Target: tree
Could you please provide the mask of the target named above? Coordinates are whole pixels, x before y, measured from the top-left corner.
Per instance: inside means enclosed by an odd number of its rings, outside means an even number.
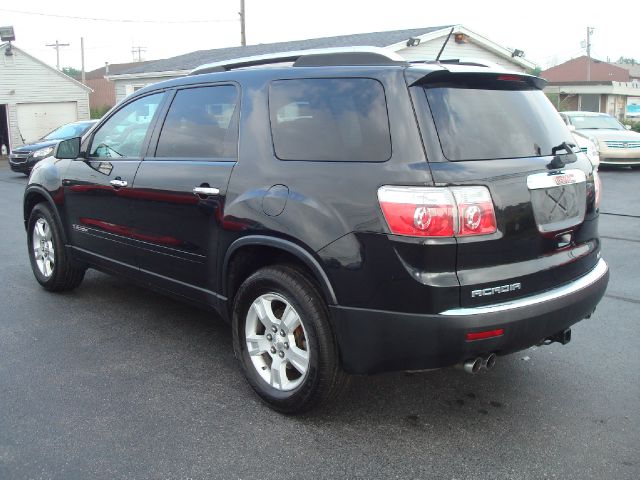
[[[628,64],[635,65],[640,63],[640,62],[639,62],[633,58],[621,56],[616,63],[623,64]]]
[[[62,72],[69,76],[73,78],[79,78],[81,75],[81,71],[78,70],[72,67],[62,67]]]
[[[539,76],[542,71],[542,68],[538,66],[534,67],[536,68],[531,69],[529,73],[532,75]]]

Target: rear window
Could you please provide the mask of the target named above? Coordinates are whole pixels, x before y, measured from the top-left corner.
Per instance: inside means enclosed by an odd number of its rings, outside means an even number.
[[[443,153],[448,160],[475,160],[546,156],[551,155],[553,148],[564,142],[570,145],[576,144],[562,119],[541,90],[516,85],[520,82],[503,82],[505,89],[499,88],[499,82],[483,82],[482,88],[473,88],[466,81],[464,85],[448,84],[424,88],[436,127]]]
[[[276,155],[281,160],[378,162],[389,160],[391,154],[391,144],[387,109],[383,85],[376,80],[361,78],[314,79],[277,80],[270,85],[269,104],[273,142]]]

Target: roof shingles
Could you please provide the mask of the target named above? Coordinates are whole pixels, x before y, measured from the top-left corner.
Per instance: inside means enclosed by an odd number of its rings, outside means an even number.
[[[204,64],[249,56],[269,54],[273,53],[321,48],[364,46],[385,47],[407,40],[411,37],[415,37],[452,27],[450,25],[404,30],[366,33],[284,42],[233,47],[209,50],[202,50],[166,59],[146,62],[117,73],[122,74],[137,74],[154,72],[177,71],[187,71]]]

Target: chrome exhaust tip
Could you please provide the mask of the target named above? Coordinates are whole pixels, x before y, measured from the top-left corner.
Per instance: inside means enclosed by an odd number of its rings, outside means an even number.
[[[490,370],[494,368],[496,363],[497,357],[495,353],[492,353],[485,357],[483,363],[483,367],[488,370]]]
[[[477,374],[481,369],[483,365],[483,360],[481,357],[477,357],[465,361],[461,366],[464,371],[469,374]]]

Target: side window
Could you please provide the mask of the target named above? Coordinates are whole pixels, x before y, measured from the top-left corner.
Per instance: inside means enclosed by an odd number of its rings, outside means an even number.
[[[237,154],[238,124],[236,111],[238,95],[237,88],[230,85],[193,88],[179,90],[174,98],[167,115],[161,132],[155,156],[169,158],[235,158]]]
[[[137,158],[141,156],[143,144],[150,124],[164,94],[160,93],[141,98],[123,107],[107,120],[96,132],[93,138],[89,155],[92,158]]]
[[[270,87],[269,102],[272,137],[276,155],[281,160],[379,162],[388,160],[391,155],[391,143],[386,100],[382,84],[376,80],[363,78],[330,78],[326,79],[299,79],[273,81]]]

